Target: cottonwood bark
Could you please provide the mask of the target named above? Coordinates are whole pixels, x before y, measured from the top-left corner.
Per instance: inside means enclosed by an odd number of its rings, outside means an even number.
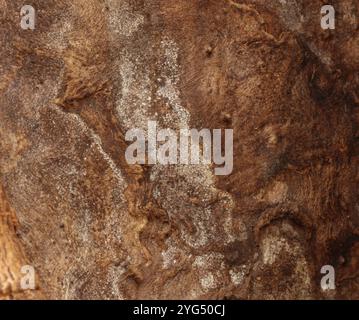
[[[0,150],[1,199],[0,208],[0,295],[9,298],[30,298],[191,299],[195,298],[274,299],[358,298],[359,247],[358,152],[358,97],[359,79],[358,3],[354,0],[330,1],[336,10],[336,30],[323,30],[320,25],[320,9],[325,1],[315,0],[266,1],[262,0],[229,1],[225,0],[162,1],[124,0],[33,0],[36,13],[36,30],[21,30],[19,12],[24,3],[18,0],[1,0]],[[234,132],[234,170],[230,176],[214,176],[212,167],[207,165],[135,166],[127,164],[125,132],[133,127],[146,128],[148,120],[155,120],[164,128],[232,128]],[[37,273],[38,290],[21,292],[19,270],[23,264],[33,265]],[[336,272],[336,289],[323,292],[320,286],[322,265],[332,265]]]

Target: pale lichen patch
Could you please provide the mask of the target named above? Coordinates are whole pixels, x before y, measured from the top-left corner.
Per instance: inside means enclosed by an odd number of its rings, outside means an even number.
[[[206,291],[216,288],[216,281],[212,273],[208,273],[208,274],[201,278],[200,281],[202,288]]]
[[[275,236],[269,235],[263,239],[262,250],[263,256],[263,260],[264,264],[268,264],[270,265],[274,263],[279,255],[283,250],[288,251],[291,249],[289,244],[285,238],[279,238]]]
[[[105,2],[108,8],[109,13],[108,16],[108,22],[111,29],[114,33],[122,36],[129,37],[139,30],[139,28],[144,22],[144,16],[139,13],[134,11],[130,6],[127,1],[106,0]]]
[[[235,269],[230,269],[229,272],[230,277],[231,281],[234,285],[238,286],[242,284],[244,280],[246,272],[246,264]]]

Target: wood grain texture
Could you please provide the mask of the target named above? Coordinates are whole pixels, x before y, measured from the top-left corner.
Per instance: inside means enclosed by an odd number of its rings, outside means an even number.
[[[150,0],[33,0],[37,14],[35,31],[20,29],[19,11],[23,3],[18,0],[1,0],[0,31],[0,175],[1,179],[0,268],[0,293],[17,299],[18,268],[26,261],[40,273],[42,297],[54,299],[224,299],[318,299],[335,298],[358,299],[359,179],[358,167],[359,153],[359,77],[358,2],[353,0],[331,1],[337,12],[336,30],[324,32],[320,27],[321,0],[288,0],[284,1],[238,0]],[[234,132],[234,171],[229,177],[214,176],[212,166],[131,166],[125,160],[125,132],[133,127],[146,128],[148,120],[156,120],[162,128],[232,128]],[[337,288],[332,292],[322,292],[320,287],[321,267],[328,264],[335,266]]]

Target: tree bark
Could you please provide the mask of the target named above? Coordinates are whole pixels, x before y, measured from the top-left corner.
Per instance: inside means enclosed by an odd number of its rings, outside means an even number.
[[[320,25],[322,0],[265,1],[261,0],[150,0],[33,0],[36,16],[36,30],[21,30],[19,12],[24,3],[18,0],[0,0],[1,7],[0,154],[1,199],[0,206],[0,298],[99,299],[300,299],[359,298],[359,200],[358,196],[359,106],[358,102],[359,77],[358,2],[354,0],[330,1],[336,10],[336,30],[323,30]],[[161,128],[234,129],[234,170],[229,176],[215,176],[211,165],[129,165],[125,158],[125,133],[132,128],[147,128],[148,120],[155,120]],[[19,271],[24,264],[34,265],[39,282],[36,291],[21,291]],[[322,291],[320,284],[323,265],[332,265],[335,270],[336,290]]]

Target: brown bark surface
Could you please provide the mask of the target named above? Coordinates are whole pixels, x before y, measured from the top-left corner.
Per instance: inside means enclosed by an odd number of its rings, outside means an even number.
[[[359,6],[356,0],[330,0],[336,11],[336,30],[321,30],[320,9],[325,2],[320,0],[190,0],[68,0],[33,0],[36,11],[36,30],[20,29],[20,9],[25,3],[18,0],[0,0],[0,62],[0,298],[101,299],[190,299],[199,298],[222,299],[286,299],[359,298],[359,99],[359,43],[358,30]],[[234,170],[230,176],[215,176],[212,167],[204,165],[136,166],[127,164],[124,156],[127,145],[123,135],[131,128],[146,128],[148,120],[156,120],[164,128],[232,128],[234,132]],[[34,265],[42,291],[24,292],[19,289],[20,267],[25,264]],[[322,292],[320,285],[322,265],[332,265],[336,272],[336,290]]]

